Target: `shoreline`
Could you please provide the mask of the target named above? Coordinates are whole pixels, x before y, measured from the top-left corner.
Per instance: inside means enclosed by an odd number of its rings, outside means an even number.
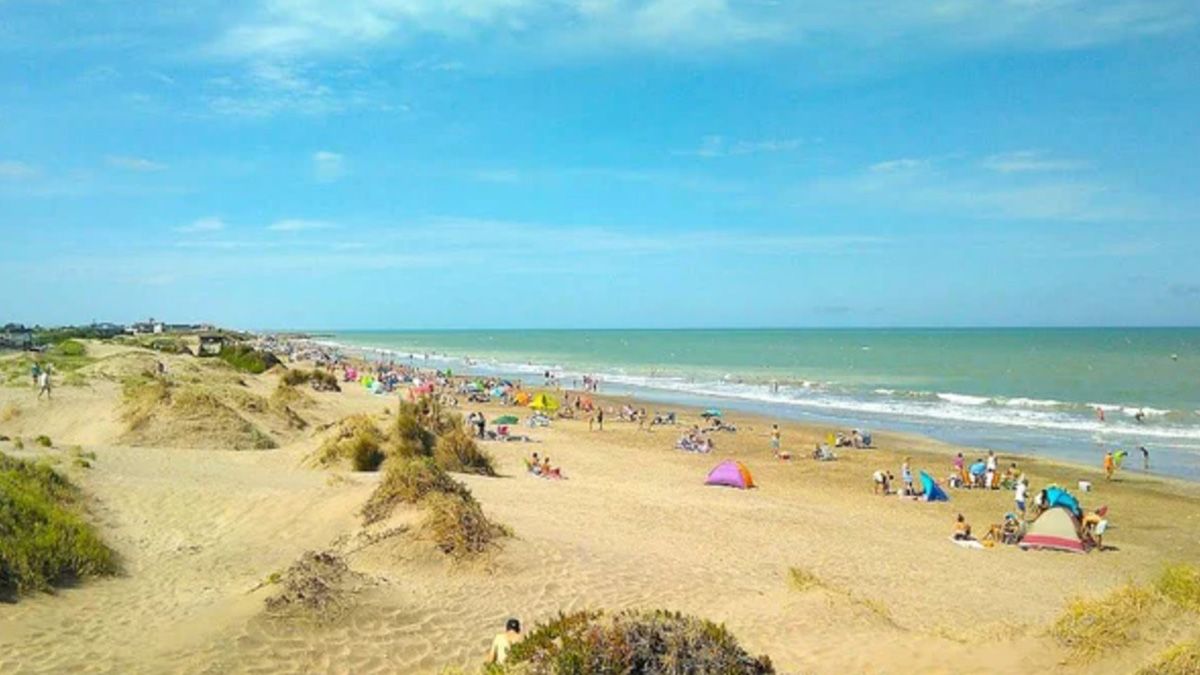
[[[1102,442],[1093,438],[1088,445],[1074,439],[1051,438],[1048,430],[1030,429],[1019,425],[969,428],[955,428],[945,419],[942,424],[920,419],[885,419],[860,411],[834,411],[818,412],[783,402],[770,402],[718,394],[705,394],[602,380],[602,397],[635,400],[649,406],[669,406],[697,410],[714,405],[746,415],[816,428],[861,428],[898,437],[905,436],[950,447],[1020,457],[1027,461],[1049,462],[1082,469],[1100,467],[1105,450],[1130,448],[1124,474],[1194,485],[1200,483],[1200,461],[1186,451],[1173,452],[1145,442],[1151,451],[1151,471],[1142,470],[1136,444]],[[386,356],[424,370],[452,368],[456,375],[506,378],[523,381],[528,390],[554,390],[556,386],[530,386],[543,379],[542,372],[530,364],[526,370],[510,371],[490,365],[483,366],[469,358],[440,353],[425,354],[424,358],[413,352],[384,347],[348,344],[334,340],[310,340],[314,344],[352,354],[369,363]],[[565,376],[556,379],[560,391],[579,391],[561,384],[572,379]],[[1029,446],[1047,447],[1044,454],[1029,452]]]

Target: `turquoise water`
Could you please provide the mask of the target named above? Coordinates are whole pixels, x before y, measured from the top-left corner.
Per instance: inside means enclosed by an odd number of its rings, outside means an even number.
[[[395,358],[429,359],[433,364],[477,371],[521,375],[531,382],[548,369],[567,383],[586,374],[601,378],[602,390],[638,393],[661,401],[706,402],[772,414],[918,431],[956,442],[969,442],[1090,462],[1107,447],[1150,447],[1155,470],[1200,479],[1200,329],[1113,329],[736,330],[343,332],[331,337],[337,344],[386,350]],[[1098,420],[1097,407],[1104,409],[1105,421]]]

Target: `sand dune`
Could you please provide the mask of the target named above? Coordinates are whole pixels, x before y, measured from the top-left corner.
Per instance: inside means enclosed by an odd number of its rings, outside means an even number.
[[[81,444],[98,455],[90,471],[62,464],[94,499],[94,517],[103,535],[124,559],[125,574],[0,608],[0,672],[437,672],[444,666],[474,667],[506,616],[531,622],[583,607],[677,609],[727,624],[751,652],[769,654],[782,672],[1018,672],[1038,668],[1082,672],[1127,672],[1180,634],[1169,630],[1097,664],[1072,664],[1044,630],[1069,597],[1152,575],[1163,560],[1198,558],[1200,495],[1192,486],[1143,479],[1100,485],[1088,502],[1103,500],[1114,510],[1113,551],[1088,555],[963,550],[946,542],[952,518],[961,511],[980,527],[1011,508],[1010,493],[954,493],[950,504],[927,504],[870,496],[869,472],[879,466],[896,466],[900,447],[928,467],[945,464],[944,449],[929,441],[879,434],[880,450],[847,453],[839,463],[771,460],[763,420],[741,418],[739,434],[720,436],[718,453],[747,461],[762,487],[748,492],[703,486],[703,477],[717,458],[676,453],[672,429],[642,432],[627,424],[590,434],[584,422],[563,422],[533,433],[539,444],[491,444],[502,478],[463,477],[489,515],[512,528],[516,535],[487,560],[454,566],[410,532],[361,548],[359,510],[379,476],[316,470],[302,462],[319,441],[318,428],[353,412],[378,413],[395,402],[352,387],[343,393],[312,393],[303,414],[312,427],[284,438],[281,449],[243,452],[123,446],[119,384],[96,376],[90,387],[57,389],[53,404],[33,402],[29,390],[2,389],[0,404],[16,403],[23,411],[0,426],[7,435],[50,434],[58,445]],[[308,550],[341,549],[352,568],[375,580],[341,621],[327,627],[281,622],[264,615],[262,582]],[[551,482],[525,475],[521,457],[534,449],[551,457],[569,479]],[[1086,471],[1033,462],[1027,466],[1036,481],[1091,475]],[[818,576],[822,586],[798,592],[787,582],[790,567],[800,567]],[[822,430],[788,425],[784,442],[805,448]],[[246,390],[266,398],[274,387],[273,375],[247,379]],[[417,512],[404,510],[375,530],[417,523]],[[215,379],[176,356],[168,364],[191,377]]]

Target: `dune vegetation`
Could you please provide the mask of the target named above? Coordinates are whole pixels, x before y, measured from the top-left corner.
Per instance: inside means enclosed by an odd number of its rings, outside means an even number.
[[[113,574],[118,570],[116,555],[101,540],[83,516],[82,497],[78,489],[62,476],[46,466],[0,453],[0,598],[10,601],[30,592],[45,591],[89,577]]]

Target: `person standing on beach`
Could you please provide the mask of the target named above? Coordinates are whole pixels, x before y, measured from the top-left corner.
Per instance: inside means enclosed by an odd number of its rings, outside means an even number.
[[[46,368],[41,370],[38,379],[38,392],[37,397],[39,400],[44,392],[48,401],[52,398],[51,393],[52,386],[51,383],[49,365]]]
[[[598,430],[602,432],[603,431],[604,415],[603,406],[597,406],[596,418]]]
[[[960,487],[967,484],[967,479],[964,467],[964,463],[965,461],[962,452],[958,452],[953,462],[954,470],[960,481]]]
[[[770,435],[771,439],[770,441],[773,452],[777,457],[779,456],[781,447],[781,433],[777,424],[772,424],[772,430]]]
[[[1022,478],[1016,485],[1014,499],[1017,511],[1023,519],[1026,514],[1026,500],[1028,488],[1028,481]]]
[[[1107,451],[1104,457],[1103,466],[1107,480],[1112,480],[1115,469],[1115,462],[1113,454],[1111,451]]]
[[[994,489],[998,487],[996,482],[997,464],[997,459],[993,450],[989,452],[986,464],[986,486],[991,489]]]
[[[1143,470],[1148,471],[1150,467],[1149,462],[1149,452],[1147,448],[1143,445],[1138,448],[1141,453],[1143,457]]]
[[[902,465],[901,470],[902,480],[904,488],[904,495],[913,495],[913,478],[911,470],[911,457],[906,457]]]
[[[41,368],[39,363],[35,361],[31,367],[31,373],[32,385],[36,388],[39,384],[39,380],[41,372]]]

